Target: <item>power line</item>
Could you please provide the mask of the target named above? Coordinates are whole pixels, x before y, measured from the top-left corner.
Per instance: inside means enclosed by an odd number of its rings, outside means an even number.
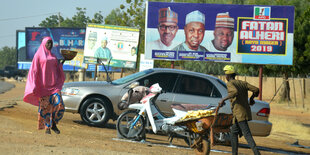
[[[53,13],[49,13],[36,15],[30,16],[18,17],[12,18],[0,19],[0,21],[5,21],[14,20],[28,18],[36,17],[41,16],[53,14],[57,14],[59,12],[55,12]]]

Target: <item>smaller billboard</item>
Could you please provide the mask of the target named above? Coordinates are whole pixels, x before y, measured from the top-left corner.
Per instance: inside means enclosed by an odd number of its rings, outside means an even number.
[[[25,61],[26,59],[26,50],[25,31],[21,30],[17,30],[16,33],[16,41],[17,57],[17,61]]]
[[[150,59],[145,59],[144,57],[146,56],[144,54],[140,54],[140,62],[139,71],[141,71],[154,68],[154,60]]]
[[[85,44],[84,51],[84,63],[103,63],[107,66],[108,62],[111,67],[129,68],[136,68],[137,53],[138,49],[139,37],[139,29],[127,27],[116,26],[95,24],[88,24],[86,30]]]
[[[80,58],[83,56],[84,44],[85,32],[85,28],[43,28],[33,27],[29,28],[26,28],[26,39],[26,57],[25,61],[32,61],[33,58],[36,52],[40,45],[43,38],[47,36],[51,37],[53,41],[53,45],[52,52],[57,58],[58,59],[63,59],[63,58],[60,52],[62,50],[73,50],[78,52],[77,57],[70,61],[65,63],[76,66],[85,68],[87,64],[83,64],[83,58]]]

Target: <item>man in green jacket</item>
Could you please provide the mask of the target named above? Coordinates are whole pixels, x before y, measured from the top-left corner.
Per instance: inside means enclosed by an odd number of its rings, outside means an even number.
[[[250,105],[251,105],[255,104],[254,97],[257,97],[259,94],[259,89],[256,87],[244,81],[234,79],[236,75],[234,67],[230,65],[225,65],[224,70],[226,75],[226,79],[228,82],[227,84],[228,96],[224,98],[219,102],[219,106],[221,107],[225,105],[225,101],[229,99],[230,99],[232,112],[233,114],[233,124],[231,128],[231,136],[232,154],[238,154],[238,135],[242,136],[242,133],[253,151],[254,155],[259,155],[260,153],[257,148],[248,125],[248,121],[252,120]],[[249,91],[253,92],[252,96],[251,96],[248,104],[248,91]]]

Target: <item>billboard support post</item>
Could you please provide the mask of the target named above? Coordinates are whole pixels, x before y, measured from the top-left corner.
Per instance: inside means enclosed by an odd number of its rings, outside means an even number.
[[[97,65],[98,67],[97,63],[95,66],[94,77],[94,81],[96,81],[97,75]]]
[[[259,100],[262,100],[262,80],[263,76],[262,78],[263,72],[263,67],[264,66],[260,65],[259,70],[259,93],[260,91],[259,96]]]
[[[123,68],[121,68],[121,73],[120,78],[124,77],[123,76]]]

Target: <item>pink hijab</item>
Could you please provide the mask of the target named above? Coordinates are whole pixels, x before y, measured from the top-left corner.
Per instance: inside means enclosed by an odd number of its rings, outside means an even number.
[[[48,50],[45,46],[48,40],[52,40],[52,38],[50,37],[45,37],[42,41],[42,42],[39,48],[33,58],[31,68],[29,69],[28,76],[26,84],[24,96],[23,101],[38,106],[39,104],[39,98],[45,96],[49,96],[55,93],[60,92],[64,83],[65,77],[63,70],[63,64],[59,63],[55,55],[51,53],[51,50]]]

